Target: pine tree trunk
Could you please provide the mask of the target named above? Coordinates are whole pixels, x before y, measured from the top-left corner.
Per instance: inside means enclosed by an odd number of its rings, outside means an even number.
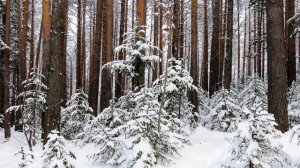
[[[238,49],[237,58],[237,81],[240,82],[240,80],[241,74],[240,76],[241,70],[240,66],[241,64],[241,50],[240,43],[241,45],[240,39],[241,41],[240,36],[240,2],[239,0],[235,1],[237,2],[237,21],[238,25],[237,30],[238,31],[237,34],[237,45]]]
[[[68,95],[67,90],[67,45],[68,27],[68,12],[69,6],[68,1],[64,1],[64,6],[67,11],[63,13],[65,14],[62,16],[65,21],[64,22],[64,31],[63,35],[64,35],[63,47],[62,56],[63,56],[62,61],[62,76],[61,83],[62,81],[61,88],[61,98],[62,102],[61,103],[62,107],[65,107],[66,105]],[[71,83],[72,85],[72,80]],[[72,73],[71,71],[70,73]]]
[[[137,86],[138,87],[144,86],[145,82],[145,68],[141,60],[137,60],[137,66],[136,64],[134,72],[138,75],[132,79],[133,84],[133,88],[134,90]],[[136,18],[137,16],[137,21],[138,25],[142,26],[146,26],[146,0],[137,0],[136,3],[137,9]],[[145,37],[145,34],[142,34],[143,37]],[[142,28],[145,29],[146,32],[146,28]]]
[[[246,52],[247,36],[247,15],[246,6],[245,9],[245,14],[244,29],[244,34],[243,49],[243,56],[242,71],[242,81],[243,85],[245,83],[246,73],[246,59],[247,57]]]
[[[219,0],[215,0],[213,6],[213,29],[212,33],[211,50],[210,69],[210,76],[209,89],[209,93],[210,97],[215,93],[213,92],[217,91],[217,86],[219,70],[219,33],[220,17],[219,17],[221,9],[220,8],[220,2]]]
[[[121,7],[120,30],[119,32],[120,36],[119,40],[119,44],[120,46],[123,42],[124,38],[123,36],[125,32],[125,20],[127,16],[126,9],[127,4],[127,0],[122,0],[121,3]],[[124,89],[124,80],[121,73],[120,75],[118,72],[117,76],[116,85],[116,98],[118,98],[122,96],[122,93]],[[125,60],[125,53],[120,53],[118,57],[119,57],[119,60]]]
[[[225,66],[224,77],[224,88],[228,90],[230,90],[230,86],[232,78],[232,54],[233,36],[233,4],[234,6],[233,0],[228,0],[227,9],[227,29],[226,48]]]
[[[191,13],[191,60],[191,76],[193,79],[193,83],[196,87],[197,86],[199,85],[198,78],[199,80],[198,60],[198,24],[197,14],[198,4],[198,0],[192,0],[192,3],[191,8],[192,6]],[[193,112],[199,113],[198,112],[198,99],[197,92],[193,90],[193,91],[190,92],[189,97],[194,107]]]
[[[2,115],[4,116],[4,85],[4,76],[3,69],[1,68],[3,70],[0,70],[0,115]],[[0,2],[0,20],[0,24],[4,25],[2,26],[6,25],[5,20],[5,10],[6,10],[4,2],[2,3]],[[3,60],[4,61],[3,57],[4,53],[3,50],[0,50],[0,67],[4,67],[3,66],[4,64]],[[1,32],[0,37],[1,39],[5,39],[5,29],[3,29],[3,33],[1,29],[0,32]],[[0,128],[3,128],[3,125],[0,125]]]
[[[262,53],[261,55],[262,51],[262,15],[263,17],[262,13],[262,9],[263,10],[261,5],[259,5],[258,8],[258,20],[257,37],[258,41],[257,50],[257,70],[258,78],[259,76],[262,80]]]
[[[201,74],[201,85],[203,89],[203,90],[208,91],[208,46],[209,48],[208,43],[208,17],[207,10],[208,6],[207,4],[207,0],[204,0],[204,21],[203,44],[203,57],[202,64],[201,69],[202,67]]]
[[[81,14],[82,9],[82,5],[81,0],[78,0],[77,3],[78,3],[77,10],[77,38],[76,55],[76,63],[77,67],[76,72],[76,89],[83,89],[83,85],[82,80],[83,79],[82,74],[83,66],[82,68],[83,63],[82,56],[82,48],[81,50],[82,45],[81,42],[82,44],[81,34],[82,36],[81,30],[82,32],[82,12]]]
[[[29,72],[33,71],[32,70],[33,67],[34,69],[34,61],[35,63],[34,56],[34,47],[35,49],[34,45],[35,47],[34,42],[34,33],[35,23],[34,25],[35,16],[34,18],[35,13],[35,9],[34,4],[35,4],[35,0],[32,0],[31,3],[31,26],[30,41],[30,59]]]
[[[48,73],[50,68],[49,65],[50,45],[51,31],[51,2],[50,0],[48,1],[43,1],[43,14],[42,22],[43,42],[43,64],[41,65],[43,69],[42,71],[45,78],[43,82],[45,85],[49,87],[49,83]],[[46,143],[47,138],[48,134],[51,130],[48,130],[48,125],[47,127],[48,119],[46,115],[46,112],[42,112],[41,120],[42,124],[43,131],[42,136],[43,141],[44,139],[44,143]]]
[[[292,85],[293,81],[296,81],[296,54],[295,41],[295,37],[291,37],[294,31],[294,27],[293,24],[288,24],[286,23],[285,37],[286,45],[286,49],[287,63],[287,67],[288,87],[290,87]],[[287,21],[287,20],[295,15],[295,1],[293,0],[287,0],[286,2],[285,17],[285,21]]]
[[[62,64],[64,56],[63,57],[64,49],[63,50],[65,36],[64,33],[66,21],[67,20],[63,17],[66,16],[67,8],[65,8],[67,4],[67,0],[62,0],[60,1],[53,1],[52,8],[51,34],[50,47],[49,63],[48,76],[49,81],[47,99],[47,108],[46,112],[47,130],[46,135],[48,136],[51,131],[56,129],[60,132],[60,122],[61,100],[61,94],[56,93],[61,93],[62,83],[62,74],[63,66]],[[46,143],[47,139],[43,142]],[[62,33],[55,33],[57,32],[62,32]]]
[[[284,25],[283,12],[283,1],[267,0],[267,49],[269,57],[268,58],[268,87],[269,91],[268,98],[268,108],[269,112],[274,114],[275,120],[278,124],[277,128],[283,132],[287,132],[289,128],[288,124],[287,101],[287,79],[286,66],[285,49],[283,25]]]
[[[179,28],[180,12],[180,0],[174,0],[173,11],[173,22],[174,26],[175,26],[173,30],[172,47],[172,57],[176,58],[177,60],[179,57]]]
[[[249,7],[248,12],[248,48],[247,63],[248,64],[247,69],[247,75],[245,76],[249,77],[253,74],[251,74],[252,66],[251,62],[252,58],[252,53],[251,48],[252,50],[251,37],[252,36],[251,29],[251,10]]]
[[[114,17],[113,12],[113,1],[109,0],[106,0],[105,11],[103,29],[103,40],[104,42],[102,46],[102,52],[103,50],[102,57],[102,63],[105,64],[113,60],[112,58],[113,54],[113,21]],[[101,88],[100,107],[100,111],[102,111],[111,104],[109,102],[112,98],[112,92],[111,88],[112,84],[112,80],[110,76],[110,70],[106,68],[102,69]]]
[[[102,22],[103,18],[102,17],[103,4],[103,0],[97,0],[96,13],[96,17],[95,38],[93,54],[91,58],[90,72],[89,87],[89,103],[93,111],[95,117],[97,114],[98,101],[99,91],[98,93],[99,84],[100,64],[101,48]]]
[[[180,8],[180,24],[179,39],[179,58],[183,59],[184,57],[184,36],[185,38],[184,33],[185,35],[184,30],[184,21],[185,23],[184,16],[184,0],[181,0],[180,5],[181,3]]]
[[[82,38],[81,55],[82,58],[81,63],[81,74],[82,80],[81,78],[82,84],[82,88],[85,92],[86,88],[86,1],[88,0],[83,0],[82,3],[82,34],[81,40]]]
[[[9,66],[10,50],[8,49],[6,49],[2,52],[4,53],[3,58],[3,65],[4,85],[4,99],[3,103],[4,121],[4,133],[5,133],[4,137],[6,138],[10,138],[11,136],[11,129],[10,131],[11,125],[11,116],[9,112],[6,112],[6,111],[9,107],[9,87],[10,79]],[[5,24],[5,38],[4,40],[6,45],[10,46],[10,25],[11,9],[10,11],[11,5],[10,0],[6,0],[6,5]]]

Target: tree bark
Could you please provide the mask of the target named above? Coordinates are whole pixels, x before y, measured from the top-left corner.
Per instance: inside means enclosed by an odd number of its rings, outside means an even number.
[[[209,93],[210,97],[215,93],[213,92],[217,91],[217,86],[219,70],[219,34],[220,16],[219,18],[220,12],[220,2],[219,0],[215,0],[213,6],[213,29],[212,33],[211,50],[210,69],[210,78]]]
[[[105,11],[104,19],[103,38],[104,44],[103,42],[102,49],[103,52],[102,57],[102,63],[105,64],[113,60],[112,58],[113,52],[113,21],[114,17],[113,12],[113,1],[109,0],[106,0]],[[110,70],[106,68],[102,70],[101,86],[100,111],[102,111],[111,104],[109,102],[112,98],[112,89],[111,91],[112,81],[110,75]]]
[[[207,2],[208,4],[207,0],[204,0],[204,19],[203,42],[203,57],[202,64],[201,69],[202,67],[201,74],[201,85],[203,90],[208,91],[208,46],[209,48],[208,43],[208,18],[207,9],[208,7]]]
[[[89,103],[93,111],[95,117],[97,115],[98,99],[99,94],[98,90],[99,86],[99,80],[100,66],[101,46],[102,25],[103,15],[102,11],[103,9],[103,0],[97,0],[96,15],[95,40],[93,54],[91,58],[90,74],[89,87]]]
[[[11,125],[11,116],[9,112],[6,112],[6,111],[9,107],[9,86],[10,80],[9,65],[10,51],[9,49],[5,49],[4,51],[3,60],[3,65],[4,85],[4,99],[3,103],[4,121],[4,137],[6,138],[10,138],[11,136],[11,129],[10,131]],[[11,32],[10,27],[11,7],[11,5],[10,0],[6,0],[6,5],[5,24],[5,44],[9,46],[10,46],[10,36]]]
[[[66,21],[67,20],[63,17],[66,16],[67,8],[65,8],[67,4],[67,0],[62,0],[60,1],[53,1],[52,8],[51,34],[50,47],[49,63],[48,76],[49,82],[47,98],[47,105],[48,107],[46,111],[47,130],[46,135],[48,136],[51,131],[56,129],[60,132],[60,124],[61,98],[61,94],[62,76],[62,67],[64,48],[63,50],[65,36],[64,33]],[[44,139],[44,143],[46,143],[48,139]]]
[[[286,64],[284,36],[284,32],[283,28],[284,23],[283,12],[283,1],[267,0],[267,6],[266,4],[267,14],[267,49],[269,57],[268,58],[268,87],[269,91],[268,98],[268,108],[269,112],[274,114],[275,120],[278,124],[277,128],[281,131],[284,132],[288,131],[289,127],[288,123],[287,102],[287,83]]]
[[[286,47],[287,65],[287,73],[288,87],[290,87],[292,85],[293,81],[296,81],[296,54],[295,41],[295,37],[291,37],[294,31],[294,27],[293,24],[287,24],[286,22],[285,31],[285,37]],[[285,14],[285,21],[287,21],[287,20],[295,15],[295,0],[288,0],[286,1]]]
[[[176,58],[177,60],[179,57],[179,28],[180,12],[180,0],[174,0],[173,11],[173,22],[174,26],[175,26],[173,30],[172,47],[172,57]]]
[[[198,78],[199,73],[198,68],[198,23],[197,14],[198,4],[198,0],[192,0],[192,3],[191,8],[192,6],[191,13],[191,60],[191,68],[190,73],[191,71],[191,76],[193,79],[193,83],[195,86],[199,86],[199,81],[198,83],[199,76]],[[198,114],[198,98],[197,93],[194,89],[192,92],[191,90],[189,97],[194,107],[193,110],[193,112],[197,112]]]
[[[48,73],[50,68],[49,65],[50,45],[51,33],[51,1],[49,0],[47,1],[43,1],[43,5],[42,9],[43,9],[42,23],[43,41],[43,64],[41,65],[43,69],[42,71],[44,76],[46,77],[43,83],[47,86],[49,87],[49,83]],[[47,127],[48,120],[47,122],[48,119],[46,115],[46,112],[42,112],[42,127],[43,129],[42,138],[44,141],[44,143],[46,143],[48,134],[51,130],[48,130],[48,125]]]
[[[77,58],[76,61],[77,68],[76,69],[76,89],[83,89],[82,86],[83,88],[82,78],[83,80],[82,73],[83,69],[82,64],[83,66],[82,53],[82,48],[81,50],[82,44],[81,45],[82,40],[81,38],[82,32],[81,34],[82,26],[82,5],[81,0],[78,0],[77,14],[77,36],[76,57]]]
[[[233,0],[228,0],[227,9],[227,25],[226,30],[227,28],[226,49],[225,65],[224,78],[224,88],[228,90],[230,90],[230,86],[232,78],[232,54],[233,36],[233,4],[234,6]]]
[[[35,12],[35,0],[32,0],[31,3],[31,26],[30,41],[30,59],[29,72],[33,69],[31,68],[35,68],[34,65],[35,60],[34,59],[34,47],[35,49],[34,40],[34,33],[35,23],[34,25],[35,16],[34,18]]]

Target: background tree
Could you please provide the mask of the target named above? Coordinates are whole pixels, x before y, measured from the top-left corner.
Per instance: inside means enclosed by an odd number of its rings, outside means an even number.
[[[96,9],[96,16],[95,39],[93,47],[93,55],[92,55],[90,63],[91,63],[90,69],[89,90],[89,103],[93,110],[95,116],[97,115],[98,99],[99,91],[98,93],[99,83],[100,65],[101,47],[102,43],[101,42],[102,32],[103,6],[103,0],[97,0]]]

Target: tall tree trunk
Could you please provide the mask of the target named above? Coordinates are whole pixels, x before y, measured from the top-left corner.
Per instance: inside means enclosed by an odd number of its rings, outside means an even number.
[[[88,0],[83,0],[82,3],[82,34],[81,41],[82,39],[81,54],[82,59],[81,62],[81,74],[82,80],[81,78],[82,84],[82,88],[85,92],[86,88],[86,1]]]
[[[127,26],[127,24],[125,24],[125,20],[127,17],[126,8],[128,0],[122,0],[121,3],[121,7],[120,30],[119,35],[120,33],[119,44],[120,46],[123,43],[125,30],[125,26]],[[117,76],[116,85],[116,98],[118,98],[122,96],[122,93],[124,89],[124,80],[121,73],[120,75],[118,72]],[[125,53],[121,53],[118,55],[119,59],[120,60],[125,60]]]
[[[248,63],[247,70],[247,75],[245,76],[249,77],[253,74],[251,74],[252,70],[251,72],[252,68],[251,63],[252,57],[252,53],[251,48],[252,50],[251,38],[252,34],[251,27],[251,10],[249,7],[248,14],[248,48],[247,63]]]
[[[43,74],[46,78],[44,80],[44,84],[49,87],[49,83],[48,73],[50,68],[49,63],[50,48],[51,30],[51,1],[49,0],[47,1],[43,1],[43,14],[42,22],[43,42],[43,64],[41,65],[43,69]],[[48,128],[47,123],[48,123],[47,119],[46,112],[42,112],[42,129],[43,127],[42,139],[44,140],[44,144],[47,140],[48,133],[52,130],[48,130]]]
[[[173,30],[172,47],[172,56],[177,59],[179,58],[179,28],[180,12],[180,0],[174,0],[173,11],[173,22],[174,26],[175,26]]]
[[[217,86],[218,89],[222,87],[223,87],[224,81],[223,76],[224,78],[224,71],[225,53],[225,42],[226,32],[227,16],[226,12],[227,8],[227,0],[225,0],[224,5],[223,4],[223,0],[221,0],[220,9],[221,7],[221,12],[222,12],[220,16],[219,16],[221,21],[219,30],[220,28],[219,46],[219,70]]]
[[[247,11],[245,6],[245,12],[244,27],[244,35],[243,50],[243,57],[242,72],[242,81],[243,85],[245,83],[246,73],[246,59],[247,57],[246,52],[247,32]]]
[[[181,0],[180,3],[181,4],[180,7],[180,23],[179,38],[179,58],[183,58],[184,56],[184,36],[185,38],[184,33],[184,21],[185,23],[184,16],[184,0]]]
[[[61,75],[62,73],[61,86],[61,97],[62,103],[61,101],[61,106],[64,107],[66,106],[67,98],[68,98],[67,87],[67,45],[68,27],[68,14],[69,6],[68,1],[64,1],[64,6],[67,11],[63,13],[65,14],[62,16],[65,21],[64,25],[64,32],[63,30],[64,39],[62,49],[62,57],[63,55],[62,62],[62,70]],[[71,83],[72,85],[72,81],[70,81]],[[71,71],[70,73],[72,73]]]
[[[154,18],[153,29],[154,31],[153,30],[154,41],[153,39],[154,46],[159,46],[159,18],[158,14],[159,10],[157,5],[155,2],[154,7]],[[153,70],[152,81],[155,81],[157,79],[158,75],[158,73],[159,69],[158,69],[159,64],[155,63],[155,68]],[[159,54],[156,50],[155,52],[157,53],[155,53],[156,55]]]
[[[102,49],[103,52],[102,57],[102,63],[105,64],[113,60],[112,58],[113,54],[113,17],[114,19],[113,10],[113,1],[109,0],[106,0],[105,11],[104,19],[103,38],[104,44],[103,42]],[[109,102],[112,98],[112,92],[111,88],[112,84],[112,80],[110,76],[110,70],[106,68],[102,69],[101,88],[101,94],[100,111],[103,111],[103,109],[109,106]]]
[[[101,49],[101,42],[102,28],[103,12],[102,14],[103,6],[103,0],[97,0],[96,13],[96,25],[95,30],[96,28],[95,35],[95,40],[93,54],[91,58],[90,72],[89,87],[89,103],[93,111],[95,117],[97,114],[98,101],[99,91],[98,93],[99,85],[100,63]]]
[[[82,47],[81,43],[82,41],[81,37],[82,33],[81,34],[82,26],[82,5],[81,0],[78,0],[77,15],[77,40],[76,53],[77,51],[76,58],[77,58],[76,61],[77,66],[76,73],[76,89],[82,89],[83,87],[82,78],[83,80],[82,74],[83,66],[82,68],[83,63],[82,56],[82,51],[81,47]]]
[[[48,107],[46,112],[47,124],[47,130],[46,135],[48,135],[51,131],[56,129],[60,131],[60,121],[61,99],[61,94],[56,93],[61,93],[62,75],[62,64],[64,56],[63,55],[64,48],[63,50],[64,42],[64,33],[56,33],[59,32],[64,32],[65,29],[66,19],[63,17],[66,16],[67,8],[65,8],[67,5],[67,0],[62,0],[60,1],[53,1],[52,8],[52,18],[50,47],[49,68],[48,72],[49,86],[47,98],[47,103]],[[47,139],[43,142],[46,143]]]
[[[268,90],[269,88],[268,95],[268,106],[269,112],[274,114],[275,120],[278,124],[277,128],[283,132],[288,131],[289,127],[288,123],[287,102],[287,83],[286,62],[285,53],[284,32],[283,27],[284,23],[283,12],[283,1],[267,0],[266,8],[267,10],[267,49],[269,57],[268,58]]]
[[[219,17],[221,9],[220,8],[220,1],[218,0],[214,0],[213,9],[213,29],[212,33],[211,50],[210,68],[210,72],[209,93],[210,97],[215,93],[213,92],[217,91],[217,86],[219,70],[219,33],[220,17]]]
[[[226,48],[225,66],[224,79],[224,88],[229,90],[232,78],[232,54],[233,36],[233,7],[234,5],[233,0],[228,0],[227,9],[227,25],[226,30],[227,28]]]
[[[208,6],[207,4],[207,0],[204,0],[204,16],[203,39],[203,57],[202,64],[201,69],[202,67],[201,74],[201,85],[203,89],[203,90],[208,91],[208,46],[209,48],[208,43],[208,16],[207,11]]]
[[[198,1],[196,0],[192,0],[191,8],[192,6],[191,13],[191,60],[191,76],[193,79],[193,83],[196,87],[197,86],[199,85],[198,78],[199,80],[198,74],[199,76],[198,65],[198,24],[197,13],[198,5]],[[198,112],[198,99],[197,92],[192,90],[189,96],[192,103],[194,107],[193,112],[199,113]]]
[[[288,87],[290,87],[292,85],[293,81],[296,81],[296,54],[295,41],[295,37],[291,37],[294,31],[294,26],[291,24],[287,24],[286,22],[285,36],[286,48],[287,64],[287,73]],[[295,15],[295,0],[288,0],[286,1],[285,16],[285,21],[287,21],[287,20]]]
[[[24,0],[23,7],[23,21],[22,25],[21,44],[21,50],[20,55],[21,53],[20,76],[20,82],[24,82],[22,81],[26,80],[26,57],[27,49],[26,51],[27,45],[27,33],[28,29],[29,11],[29,0]]]
[[[136,12],[137,22],[139,26],[144,26],[145,31],[146,31],[146,27],[145,29],[146,23],[146,0],[136,0],[136,4],[137,8]],[[141,64],[141,60],[138,60],[137,66],[136,66],[134,71],[138,74],[137,76],[132,79],[133,84],[133,88],[134,90],[137,86],[138,87],[144,86],[145,82],[145,68],[143,64],[142,62]],[[145,34],[142,34],[143,37],[145,37]]]
[[[11,129],[10,131],[11,125],[11,116],[9,112],[6,112],[6,111],[9,107],[9,86],[10,80],[9,65],[10,51],[9,49],[5,49],[4,51],[3,60],[3,65],[4,85],[4,99],[3,103],[4,121],[4,137],[6,138],[10,138],[11,136]],[[10,46],[10,25],[11,9],[11,5],[10,0],[6,0],[6,5],[5,24],[5,44],[9,46]]]
[[[261,71],[262,65],[262,53],[261,55],[262,47],[262,15],[263,17],[262,12],[262,6],[260,3],[258,6],[258,20],[257,37],[258,41],[257,50],[257,71],[258,77],[262,78],[262,69]]]
[[[240,80],[241,74],[240,76],[241,70],[240,66],[241,64],[241,50],[240,43],[241,45],[240,39],[241,41],[240,36],[240,1],[238,0],[236,0],[237,4],[237,21],[238,25],[237,30],[238,31],[237,34],[238,38],[237,36],[237,45],[238,49],[237,58],[237,81],[240,82]]]
[[[34,23],[35,19],[34,14],[35,16],[35,0],[32,0],[31,3],[31,26],[30,41],[30,59],[29,72],[33,69],[31,68],[35,68],[34,65],[35,60],[34,59],[34,47],[35,49],[34,40],[34,33],[35,25]]]
[[[4,61],[3,57],[4,53],[1,49],[0,52],[0,115],[3,115],[4,117],[4,106],[3,108],[4,102],[4,74],[3,70]],[[0,3],[0,24],[4,26],[5,24],[6,26],[5,19],[5,10],[6,10],[4,2]],[[0,32],[0,37],[1,39],[5,39],[5,29],[1,29]],[[0,128],[3,128],[3,125],[0,125]],[[1,45],[0,45],[1,47],[3,46]]]

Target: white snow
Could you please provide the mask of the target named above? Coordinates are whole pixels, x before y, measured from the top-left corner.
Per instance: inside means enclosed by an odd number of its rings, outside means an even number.
[[[221,161],[230,156],[229,149],[230,145],[227,139],[231,138],[234,133],[227,133],[212,131],[200,126],[196,129],[191,132],[190,140],[191,144],[180,150],[181,157],[174,158],[174,165],[170,165],[166,166],[158,165],[154,168],[218,168],[217,164]],[[25,138],[23,134],[24,133],[14,132],[12,128],[12,136],[9,141],[4,139],[4,130],[0,128],[0,168],[18,168],[18,164],[21,163],[21,155],[14,155],[24,146],[24,150],[28,150]],[[88,160],[87,155],[92,151],[98,150],[92,145],[88,145],[83,148],[76,147],[71,141],[67,141],[69,146],[76,156],[77,158],[75,162],[81,168],[94,168],[98,167],[105,168],[112,168],[112,167],[104,165],[98,162],[93,162],[92,160]],[[280,141],[283,145],[283,150],[290,155],[291,158],[294,163],[300,162],[300,146],[297,146],[297,141],[295,138],[291,143],[290,138],[291,140],[292,130],[283,135]],[[33,151],[35,158],[34,160],[37,161],[41,159],[42,151],[42,143],[38,143],[33,149]],[[39,163],[35,163],[35,168],[39,168]]]

